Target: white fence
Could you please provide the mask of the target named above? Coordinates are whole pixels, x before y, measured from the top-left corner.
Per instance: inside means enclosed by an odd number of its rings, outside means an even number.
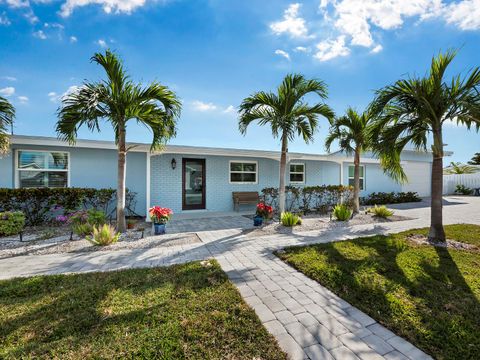
[[[457,185],[464,185],[464,186],[472,189],[476,188],[480,188],[480,173],[468,174],[461,174],[443,175],[443,195],[453,194]]]

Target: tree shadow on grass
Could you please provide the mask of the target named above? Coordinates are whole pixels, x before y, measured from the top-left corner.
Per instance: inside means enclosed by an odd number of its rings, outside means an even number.
[[[470,271],[479,261],[478,254],[428,246],[411,246],[397,237],[375,236],[370,238],[360,238],[347,243],[340,242],[310,246],[306,248],[289,248],[281,257],[307,275],[313,278],[399,335],[404,337],[433,356],[442,359],[475,359],[480,352],[480,340],[478,336],[480,332],[480,306],[478,298],[465,279],[464,273]],[[325,267],[318,267],[314,264],[319,261],[324,263]],[[476,261],[471,259],[477,255]]]
[[[213,300],[221,294],[236,294],[232,299],[241,301],[218,264],[204,265],[194,263],[175,267],[173,272],[167,268],[151,269],[138,269],[119,272],[85,274],[62,276],[47,276],[12,280],[0,282],[0,306],[5,310],[0,326],[0,343],[4,350],[0,352],[0,357],[19,358],[27,356],[40,357],[60,356],[81,350],[89,352],[92,348],[99,347],[103,350],[98,353],[90,353],[89,356],[115,357],[119,354],[136,355],[149,358],[184,358],[180,337],[184,337],[182,318],[195,317],[207,309],[213,311],[215,306],[222,307]],[[187,313],[197,306],[204,306],[198,311]],[[196,298],[201,300],[194,306]],[[140,339],[131,339],[137,335]]]

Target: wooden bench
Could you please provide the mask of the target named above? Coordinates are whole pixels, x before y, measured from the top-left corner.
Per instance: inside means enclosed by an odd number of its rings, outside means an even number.
[[[234,209],[235,211],[239,211],[239,207],[240,205],[251,204],[257,204],[259,201],[259,196],[258,192],[232,192],[233,201],[234,205]]]

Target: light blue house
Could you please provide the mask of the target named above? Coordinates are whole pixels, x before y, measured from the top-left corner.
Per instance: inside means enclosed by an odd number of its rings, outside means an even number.
[[[136,212],[144,216],[148,208],[154,205],[172,208],[175,213],[193,211],[213,211],[224,212],[233,210],[232,191],[260,191],[266,187],[277,187],[280,152],[269,151],[169,145],[160,153],[150,153],[149,144],[133,143],[127,157],[127,173],[126,186],[137,194]],[[11,140],[12,144],[10,154],[0,158],[0,187],[12,188],[19,187],[73,187],[116,188],[117,170],[117,153],[115,143],[106,141],[80,140],[73,147],[55,138],[14,135]],[[402,155],[402,165],[409,179],[407,184],[400,185],[385,175],[380,167],[378,159],[367,153],[362,158],[361,181],[362,189],[361,196],[374,192],[415,191],[421,196],[430,196],[431,154],[406,150]],[[288,153],[287,184],[299,186],[353,184],[353,159],[339,152],[330,154]]]

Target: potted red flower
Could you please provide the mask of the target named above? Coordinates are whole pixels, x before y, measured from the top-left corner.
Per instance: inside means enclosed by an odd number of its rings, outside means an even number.
[[[263,221],[266,220],[271,219],[273,215],[273,209],[272,207],[265,204],[265,203],[262,202],[256,205],[256,214],[254,218],[254,226],[258,226],[262,225]]]
[[[170,208],[163,208],[159,206],[155,206],[149,209],[149,214],[152,221],[153,222],[154,232],[155,235],[165,234],[166,230],[166,224],[170,219],[173,212]]]

